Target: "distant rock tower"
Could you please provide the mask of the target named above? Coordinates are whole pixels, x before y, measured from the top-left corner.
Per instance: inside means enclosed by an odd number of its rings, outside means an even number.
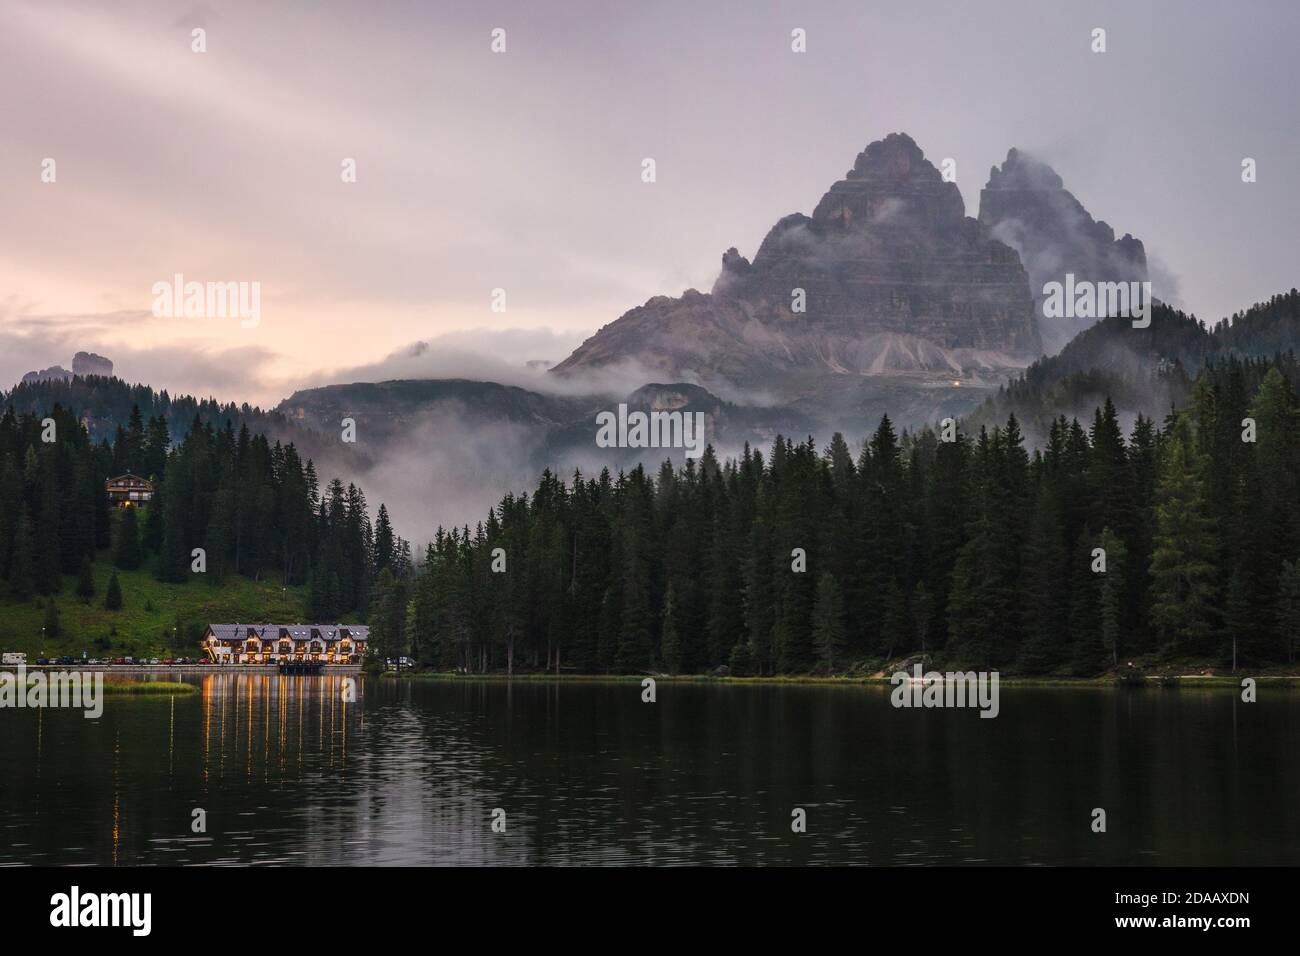
[[[1059,351],[1073,337],[1096,322],[1096,318],[1043,318],[1043,286],[1049,282],[1064,282],[1067,273],[1074,275],[1076,282],[1140,282],[1149,279],[1144,243],[1128,234],[1116,240],[1114,231],[1105,221],[1095,220],[1075,197],[1064,188],[1062,179],[1050,166],[1013,148],[1002,166],[991,168],[989,181],[981,193],[979,219],[991,234],[1016,250],[1029,277],[1045,351],[1049,354]]]
[[[106,377],[112,377],[114,366],[112,361],[97,354],[80,351],[75,354],[72,364],[72,373],[77,376],[85,376],[94,375]]]

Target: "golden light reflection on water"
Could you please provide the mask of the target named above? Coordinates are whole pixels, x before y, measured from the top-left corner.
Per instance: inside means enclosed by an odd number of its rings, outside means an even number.
[[[242,762],[240,772],[245,781],[271,781],[274,776],[283,777],[291,766],[301,773],[306,755],[318,754],[332,770],[345,766],[350,721],[359,720],[360,708],[350,708],[344,699],[345,681],[351,679],[359,694],[362,681],[340,675],[296,676],[253,674],[208,674],[200,682],[202,773],[205,784],[228,773],[231,759]],[[303,733],[313,723],[317,732],[314,740]]]
[[[120,847],[122,822],[121,815],[121,788],[120,783],[121,761],[120,732],[115,731],[114,736],[113,759],[113,776],[112,847],[112,864],[116,867],[118,860]]]

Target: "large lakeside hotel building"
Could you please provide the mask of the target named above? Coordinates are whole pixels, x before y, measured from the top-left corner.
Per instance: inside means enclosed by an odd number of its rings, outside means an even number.
[[[295,663],[346,664],[361,664],[369,637],[369,626],[333,624],[236,624],[208,624],[202,639],[202,650],[212,663],[227,664],[263,665]]]

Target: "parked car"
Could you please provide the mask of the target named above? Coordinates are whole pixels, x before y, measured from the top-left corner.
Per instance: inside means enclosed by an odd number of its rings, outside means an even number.
[[[38,666],[46,666],[50,664],[49,659],[45,658],[39,658],[36,662]]]
[[[70,666],[76,664],[76,659],[69,655],[65,655],[58,658],[57,663],[63,666]]]

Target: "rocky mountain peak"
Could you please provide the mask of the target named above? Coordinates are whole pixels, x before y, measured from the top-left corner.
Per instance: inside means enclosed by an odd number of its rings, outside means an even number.
[[[1104,282],[1147,281],[1148,274],[1145,250],[1141,241],[1128,234],[1117,240],[1110,224],[1095,219],[1065,187],[1062,178],[1046,163],[1012,147],[1001,167],[993,167],[980,199],[979,220],[994,237],[1016,249],[1025,268],[1035,299],[1035,312],[1046,351],[1054,354],[1079,332],[1096,322],[1096,316],[1068,319],[1044,317],[1044,285],[1052,281],[1064,283],[1066,274],[1073,274],[1075,281]]]
[[[858,226],[888,226],[891,221],[904,220],[935,226],[952,227],[964,217],[964,204],[955,184],[944,181],[938,169],[926,159],[919,146],[907,134],[895,133],[871,144],[859,154],[844,179],[832,185],[815,208],[812,219],[823,224],[851,228]]]
[[[1063,190],[1063,182],[1060,176],[1048,165],[1012,147],[1008,152],[1007,159],[1001,167],[991,167],[986,190]]]
[[[674,381],[811,396],[822,394],[821,379],[838,379],[843,401],[850,403],[868,379],[939,377],[947,387],[954,378],[974,378],[1025,365],[1041,352],[1028,279],[1015,251],[992,236],[980,222],[967,216],[957,185],[947,181],[910,136],[895,132],[860,151],[846,176],[826,189],[810,215],[799,211],[778,219],[750,259],[733,246],[722,255],[720,273],[709,295],[691,291],[676,298],[656,296],[599,331],[552,371],[563,375],[590,368],[627,364]]]

